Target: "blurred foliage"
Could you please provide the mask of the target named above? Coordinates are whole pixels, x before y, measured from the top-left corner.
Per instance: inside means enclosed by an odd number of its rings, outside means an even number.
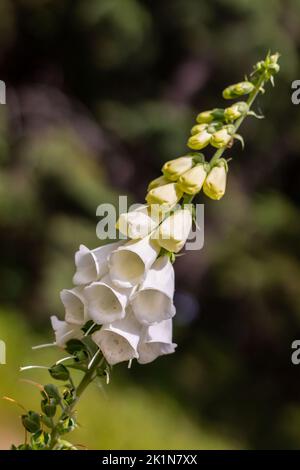
[[[112,384],[108,385],[103,384],[103,388],[99,389],[95,386],[90,389],[78,407],[80,426],[73,435],[73,441],[90,449],[179,449],[216,449],[238,448],[238,443],[196,424],[178,404],[175,398],[161,392],[154,393],[139,386],[122,383],[118,383],[117,372],[115,370]],[[0,316],[0,328],[1,334],[7,345],[7,365],[1,365],[1,372],[0,395],[12,398],[28,410],[31,406],[36,410],[36,404],[39,399],[39,389],[36,384],[46,384],[52,381],[47,371],[35,370],[17,372],[20,366],[31,364],[33,360],[45,365],[53,363],[57,358],[57,349],[41,349],[34,352],[30,351],[31,344],[36,344],[45,339],[32,334],[26,325],[14,313],[1,311]],[[0,448],[6,448],[12,443],[23,442],[23,429],[18,419],[19,405],[1,399],[0,404],[1,421],[0,434]],[[19,348],[13,348],[14,344],[18,344]],[[9,315],[10,321],[6,321]]]
[[[7,105],[0,108],[0,284],[1,306],[21,311],[33,328],[48,328],[49,314],[62,311],[59,301],[59,290],[69,285],[73,271],[73,254],[79,243],[96,246],[96,207],[103,202],[117,202],[117,194],[128,194],[137,201],[142,201],[148,181],[157,176],[164,161],[182,154],[189,129],[197,112],[204,109],[222,105],[221,89],[240,78],[270,49],[281,53],[281,69],[274,91],[270,87],[255,108],[267,117],[262,122],[249,118],[242,130],[247,145],[244,153],[237,144],[231,151],[228,191],[222,202],[205,201],[205,247],[199,252],[188,253],[177,260],[177,310],[175,338],[179,345],[176,354],[145,367],[119,368],[124,381],[133,380],[124,394],[118,384],[110,399],[123,410],[128,400],[135,416],[143,422],[143,412],[148,406],[153,410],[152,392],[169,398],[156,409],[165,417],[155,425],[155,418],[149,417],[153,431],[163,443],[162,434],[174,417],[170,413],[173,398],[191,419],[228,434],[251,448],[299,448],[300,374],[290,360],[290,345],[300,334],[299,174],[300,118],[298,107],[291,104],[291,81],[299,78],[300,0],[164,0],[15,0],[1,0],[0,43],[1,79],[7,82]],[[186,440],[198,447],[190,427],[183,436],[164,445],[184,447]],[[139,432],[131,442],[124,441],[124,446],[159,445],[143,439]],[[104,406],[102,420],[109,423],[109,413]],[[111,432],[115,433],[121,423],[116,421]],[[128,419],[126,408],[119,421]],[[111,447],[111,441],[102,440]]]

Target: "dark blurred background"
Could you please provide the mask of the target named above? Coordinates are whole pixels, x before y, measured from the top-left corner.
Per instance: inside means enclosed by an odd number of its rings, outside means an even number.
[[[8,394],[3,384],[26,401],[32,390],[16,384],[14,369],[25,359],[16,354],[25,343],[28,362],[35,354],[28,349],[35,336],[49,336],[49,315],[62,313],[59,290],[69,286],[74,271],[73,256],[80,242],[94,248],[99,242],[96,237],[96,207],[103,202],[117,203],[119,194],[128,194],[131,201],[143,202],[148,181],[157,176],[164,161],[184,154],[188,134],[198,111],[224,105],[220,92],[227,85],[240,80],[270,49],[281,53],[281,70],[274,89],[268,84],[266,94],[260,97],[254,108],[266,116],[265,120],[248,119],[241,130],[247,144],[243,152],[237,142],[227,155],[231,158],[227,195],[218,202],[199,197],[199,202],[205,202],[205,246],[198,252],[190,252],[176,261],[177,290],[176,299],[175,339],[178,344],[177,353],[143,367],[136,365],[128,372],[125,365],[114,368],[115,395],[121,397],[125,389],[128,399],[120,404],[117,397],[103,418],[110,422],[112,413],[129,406],[116,420],[114,432],[87,439],[93,447],[187,447],[300,448],[300,368],[291,364],[291,342],[300,337],[300,258],[299,183],[300,109],[291,103],[291,81],[300,78],[300,0],[13,0],[0,0],[0,78],[7,84],[7,105],[0,105],[0,334],[16,358],[0,369],[1,394]],[[1,404],[1,427],[15,420],[11,435],[18,434],[16,411],[8,412],[7,405]],[[153,440],[140,436],[139,423],[147,423],[153,410]],[[131,442],[120,440],[120,434],[127,434],[127,419],[133,419],[139,414]],[[145,404],[137,411],[135,407],[139,402]],[[99,411],[104,406],[99,397]]]

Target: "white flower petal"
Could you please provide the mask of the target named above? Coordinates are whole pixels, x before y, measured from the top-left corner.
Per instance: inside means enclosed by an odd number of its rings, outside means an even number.
[[[105,245],[92,250],[88,249],[85,245],[81,245],[78,251],[76,252],[75,257],[76,272],[73,278],[73,283],[76,285],[82,285],[91,283],[98,280],[106,274],[108,270],[107,259],[111,252],[124,243],[123,241],[117,242]]]
[[[84,297],[82,288],[77,287],[72,289],[66,289],[62,290],[60,294],[61,300],[64,305],[65,309],[65,320],[69,323],[71,323],[79,325],[83,325],[88,319],[86,306],[86,302]]]
[[[182,249],[189,235],[192,225],[192,216],[190,210],[186,209],[180,209],[175,212],[164,220],[158,228],[154,234],[154,236],[158,241],[159,245],[169,251],[176,253]]]
[[[160,249],[157,243],[151,239],[150,235],[140,240],[128,242],[111,253],[109,260],[109,273],[113,283],[118,287],[129,288],[139,284],[144,278],[148,270],[155,260]]]
[[[112,365],[125,361],[129,361],[138,357],[137,349],[140,337],[141,328],[129,309],[125,318],[104,326],[100,330],[93,333],[92,337],[94,341],[99,347],[108,363]]]
[[[131,305],[136,318],[142,323],[147,325],[171,318],[175,315],[175,308],[173,304],[174,286],[174,270],[172,264],[167,256],[164,256],[157,259],[148,272],[138,291],[134,293],[131,299]]]
[[[51,321],[52,327],[55,333],[56,340],[56,344],[61,347],[64,347],[67,342],[71,339],[81,339],[83,335],[83,331],[81,330],[80,326],[73,324],[68,323],[64,321],[59,320],[56,316],[51,316]]]
[[[145,205],[141,205],[136,209],[129,212],[121,214],[117,223],[117,227],[121,233],[128,237],[132,239],[140,239],[146,236],[156,228],[158,224],[158,220],[156,220],[149,215],[148,210],[149,206]]]
[[[117,288],[112,282],[109,275],[105,275],[99,282],[95,282],[85,288],[84,291],[87,301],[89,315],[96,324],[103,324],[110,323],[116,320],[124,318],[125,314],[125,310],[130,296],[133,292],[133,288],[127,289]]]
[[[150,326],[145,330],[141,340],[138,347],[138,351],[139,355],[138,362],[141,364],[145,364],[153,361],[158,357],[162,355],[170,354],[174,352],[177,345],[174,343],[172,343],[172,320],[170,319]]]

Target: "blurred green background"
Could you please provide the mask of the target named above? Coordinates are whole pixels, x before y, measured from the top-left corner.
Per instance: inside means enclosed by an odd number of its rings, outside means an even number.
[[[20,378],[31,379],[45,383],[49,380],[44,371],[18,373],[18,366],[34,363],[47,364],[57,358],[55,351],[31,351],[31,345],[50,340],[49,315],[63,313],[59,298],[59,290],[69,286],[74,271],[73,256],[80,242],[94,248],[99,242],[96,237],[96,207],[103,202],[117,203],[118,194],[128,194],[131,201],[143,202],[148,180],[157,176],[164,161],[184,154],[186,138],[198,111],[224,105],[220,93],[225,86],[241,79],[269,49],[281,52],[281,70],[273,91],[270,85],[255,107],[267,117],[262,122],[249,118],[241,130],[247,143],[244,152],[237,143],[226,156],[231,156],[228,189],[224,198],[217,202],[200,197],[198,202],[205,202],[205,247],[198,252],[190,252],[176,261],[176,298],[175,339],[179,346],[176,353],[143,367],[134,364],[130,371],[123,364],[114,369],[112,384],[104,388],[105,394],[94,388],[79,406],[81,427],[73,441],[95,448],[253,448],[300,448],[300,368],[291,364],[291,342],[300,338],[300,208],[299,175],[300,117],[299,108],[291,103],[291,81],[300,78],[300,0],[13,0],[0,0],[0,78],[7,84],[7,104],[0,107],[0,338],[7,342],[7,366],[0,366],[0,395],[9,395],[30,408],[38,402],[38,391]],[[22,429],[18,420],[19,409],[6,402],[0,401],[0,448],[22,439]]]

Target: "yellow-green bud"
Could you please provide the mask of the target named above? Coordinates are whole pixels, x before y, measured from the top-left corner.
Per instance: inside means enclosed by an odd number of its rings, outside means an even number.
[[[157,178],[156,178],[149,183],[148,187],[148,191],[149,191],[154,188],[165,185],[166,184],[170,183],[170,180],[169,180],[163,175]]]
[[[199,133],[207,129],[208,125],[209,124],[196,124],[198,125],[194,125],[191,130],[191,135],[194,135]]]
[[[247,81],[243,81],[245,82],[240,82],[236,84],[228,86],[223,92],[223,98],[226,99],[232,99],[240,96],[249,94],[253,91],[255,87],[252,82]]]
[[[151,189],[146,196],[146,200],[149,205],[155,204],[164,205],[170,207],[170,208],[176,205],[176,204],[181,198],[183,194],[179,187],[178,187],[176,183],[171,183],[155,188]]]
[[[231,122],[234,121],[247,113],[249,109],[249,107],[247,103],[242,101],[243,102],[238,102],[229,107],[225,109],[224,114],[225,118],[227,122]]]
[[[188,147],[195,150],[200,150],[206,147],[210,142],[212,135],[205,130],[201,132],[190,137],[187,143]]]
[[[203,185],[203,191],[206,195],[212,199],[217,200],[221,199],[225,193],[226,188],[227,172],[227,164],[222,160],[215,166],[214,166],[208,174],[206,179]]]
[[[177,181],[181,174],[193,167],[194,161],[193,156],[184,156],[176,159],[171,160],[165,163],[163,167],[162,166],[162,171],[165,177],[171,181]]]
[[[232,136],[225,127],[224,128],[216,132],[212,135],[210,143],[211,143],[211,145],[219,149],[224,147],[228,146],[228,145],[232,139]]]
[[[224,117],[224,109],[220,108],[217,108],[210,110],[199,113],[196,119],[199,124],[206,123],[210,123],[215,120],[222,120]]]
[[[271,74],[275,74],[279,72],[280,68],[279,64],[277,62],[279,58],[279,54],[277,53],[270,56],[269,59],[268,69]]]
[[[185,193],[190,195],[194,195],[198,193],[201,189],[205,180],[207,173],[208,165],[204,163],[200,163],[195,166],[191,169],[182,175],[179,180],[178,183],[179,188]]]

